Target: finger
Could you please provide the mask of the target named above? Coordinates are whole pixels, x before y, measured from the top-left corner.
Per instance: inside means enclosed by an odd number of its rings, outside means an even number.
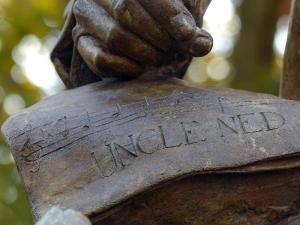
[[[196,29],[196,23],[193,17],[181,0],[160,0],[156,1],[150,0],[138,0],[141,4],[152,16],[154,18],[168,31],[171,36],[177,40],[181,41],[185,41],[190,39],[194,36]]]
[[[86,63],[94,73],[102,77],[116,77],[124,79],[125,78],[136,78],[140,74],[142,70],[140,66],[134,62],[124,57],[121,57],[110,53],[103,47],[101,45],[98,40],[90,36],[82,36],[78,38],[77,46],[76,46],[79,53]]]
[[[162,50],[166,51],[170,48],[171,44],[171,39],[167,33],[162,28],[148,13],[140,4],[137,0],[93,0],[100,5],[108,12],[123,26],[140,37],[149,42],[154,46]]]
[[[179,48],[182,49],[187,52],[190,52],[193,56],[198,57],[203,56],[209,53],[211,50],[213,46],[213,39],[209,33],[199,27],[203,27],[203,18],[206,11],[211,1],[212,0],[183,0],[183,2],[194,17],[196,21],[198,27],[196,31],[196,35],[189,41],[180,45]]]
[[[183,42],[179,43],[179,50],[181,51],[190,53],[191,55],[195,57],[199,57],[207,55],[212,49],[213,45],[213,39],[210,34],[206,31],[200,28],[197,28],[196,31],[196,35],[190,40],[186,42]]]
[[[211,2],[211,0],[182,0],[185,5],[192,14],[194,17],[198,26],[201,27],[203,26],[203,17],[208,7]]]
[[[91,0],[77,0],[75,4],[73,9],[77,22],[80,26],[85,28],[87,32],[98,39],[103,43],[109,48],[114,50],[121,55],[126,56],[139,62],[147,64],[156,65],[160,64],[163,60],[161,53],[149,44],[144,41],[140,39],[135,35],[121,28],[115,20],[101,7]]]

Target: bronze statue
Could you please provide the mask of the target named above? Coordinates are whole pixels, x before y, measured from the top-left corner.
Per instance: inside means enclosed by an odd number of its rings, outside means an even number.
[[[68,88],[75,87],[100,80],[105,77],[116,77],[122,79],[135,78],[152,69],[159,67],[161,72],[156,71],[156,75],[160,72],[165,76],[175,75],[182,76],[190,62],[192,56],[202,56],[210,52],[212,45],[212,38],[202,27],[203,16],[209,4],[210,0],[126,0],[77,0],[70,2],[66,12],[67,16],[65,27],[61,37],[52,55],[52,59],[62,79]]]
[[[11,148],[23,179],[26,192],[30,201],[35,219],[39,219],[54,205],[77,210],[89,217],[94,225],[241,225],[287,225],[281,222],[300,214],[300,162],[299,157],[300,135],[299,128],[300,106],[298,102],[283,100],[273,96],[215,87],[200,87],[174,78],[164,79],[157,78],[146,81],[138,79],[124,82],[103,81],[66,91],[42,101],[7,121],[3,128],[4,135]]]
[[[201,29],[203,15],[210,1],[202,0],[114,0],[78,0],[68,5],[66,27],[51,57],[61,77],[68,88],[74,88],[44,100],[7,120],[2,129],[5,138],[11,148],[18,167],[36,220],[42,217],[53,205],[58,205],[64,209],[73,208],[88,217],[93,225],[267,225],[298,225],[300,212],[300,162],[299,158],[300,134],[300,102],[280,99],[274,96],[216,87],[202,87],[172,77],[181,77],[192,56],[202,56],[209,52],[212,46],[212,40],[209,34]],[[65,219],[74,214],[77,225],[90,224],[77,213],[57,210],[59,215]],[[50,210],[50,218],[41,221],[41,225],[52,223]],[[139,78],[125,81],[105,79],[105,77],[122,79]]]

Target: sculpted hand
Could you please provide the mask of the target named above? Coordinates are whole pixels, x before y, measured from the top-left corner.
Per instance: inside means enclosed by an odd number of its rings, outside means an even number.
[[[202,18],[210,0],[76,0],[70,12],[75,17],[75,24],[73,28],[72,35],[74,46],[84,61],[95,74],[103,78],[103,76],[126,78],[133,78],[138,76],[148,67],[154,66],[156,67],[185,62],[193,56],[202,56],[208,54],[212,47],[212,38],[207,32],[200,28],[202,25]]]

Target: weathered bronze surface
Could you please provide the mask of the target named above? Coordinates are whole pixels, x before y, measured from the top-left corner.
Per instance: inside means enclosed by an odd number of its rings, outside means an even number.
[[[98,81],[106,77],[116,77],[120,79],[136,78],[154,67],[162,69],[155,74],[174,75],[183,76],[192,56],[203,56],[210,52],[212,45],[212,38],[202,27],[203,16],[211,0],[187,0],[183,1],[165,0],[71,0],[68,8],[65,26],[51,57],[58,72],[67,87],[72,88]]]
[[[299,62],[300,58],[299,50],[300,46],[300,34],[299,36],[300,31],[299,27],[300,27],[300,0],[293,0],[292,3],[290,20],[289,33],[286,46],[284,59],[282,79],[281,80],[281,97],[300,101],[300,79],[299,74],[300,66]]]
[[[300,162],[299,158],[300,134],[300,103],[293,101],[283,100],[273,96],[221,88],[207,87],[197,87],[185,82],[174,79],[163,80],[154,79],[113,83],[103,82],[92,84],[48,98],[8,120],[3,127],[3,133],[12,150],[36,219],[41,217],[51,206],[57,205],[78,210],[91,218],[94,224],[117,225],[121,224],[166,225],[170,224],[183,225],[196,225],[275,224],[293,219],[300,211]]]

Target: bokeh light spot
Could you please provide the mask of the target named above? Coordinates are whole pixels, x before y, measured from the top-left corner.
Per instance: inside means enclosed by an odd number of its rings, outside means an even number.
[[[214,47],[212,51],[214,54],[221,55],[228,55],[233,49],[236,37],[240,30],[241,24],[239,17],[235,15],[235,6],[232,0],[222,0],[218,1],[214,0],[216,1],[212,1],[204,18],[204,29],[208,30],[212,35],[214,39]]]
[[[6,146],[2,145],[0,145],[0,163],[1,165],[5,165],[9,164],[14,163],[14,160],[9,150]]]
[[[61,86],[61,82],[49,57],[50,53],[50,47],[43,44],[36,36],[32,35],[27,35],[29,36],[25,36],[18,46],[14,49],[13,54],[13,58],[15,62],[19,65],[30,82],[43,90],[48,95],[56,93],[57,87]]]
[[[287,16],[283,16],[278,20],[276,34],[275,33],[274,48],[276,53],[281,57],[283,57],[287,40],[288,32],[289,17]]]
[[[11,70],[11,76],[14,82],[16,82],[18,84],[22,84],[26,83],[27,80],[21,69],[18,65],[14,65]]]
[[[230,72],[230,66],[229,62],[225,59],[221,57],[216,57],[210,61],[208,65],[207,70],[208,73],[210,78],[217,81],[221,81],[225,79],[229,76]]]
[[[16,94],[12,94],[5,97],[3,105],[4,111],[9,115],[14,115],[14,114],[18,113],[25,108],[25,102],[23,98],[20,95]]]
[[[13,186],[9,186],[5,192],[3,197],[5,202],[7,203],[5,204],[13,204],[18,198],[18,193],[17,189]]]
[[[197,58],[193,58],[193,60],[188,69],[186,73],[186,79],[197,83],[203,83],[207,81],[208,79],[208,77],[205,71],[206,65],[202,58],[195,57]]]

